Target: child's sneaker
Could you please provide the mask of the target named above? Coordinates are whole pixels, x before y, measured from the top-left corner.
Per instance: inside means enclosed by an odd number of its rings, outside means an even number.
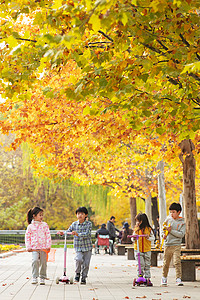
[[[148,278],[146,282],[146,285],[149,286],[153,286],[153,285],[150,279]]]
[[[181,279],[182,278],[177,278],[176,281],[176,285],[181,286],[183,286],[184,285]]]
[[[32,280],[32,284],[37,284],[38,283],[38,279],[37,278],[33,278]]]
[[[86,279],[84,278],[81,279],[81,284],[84,285],[86,285]]]
[[[80,279],[80,273],[76,273],[76,275],[74,281],[76,283],[78,283]]]
[[[40,278],[40,285],[45,285],[45,279],[44,278]]]
[[[167,284],[167,278],[166,277],[162,277],[161,281],[161,285],[164,286],[168,285]]]

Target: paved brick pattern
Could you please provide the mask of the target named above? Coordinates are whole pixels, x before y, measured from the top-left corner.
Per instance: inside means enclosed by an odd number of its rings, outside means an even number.
[[[99,300],[146,299],[163,300],[168,299],[172,300],[189,299],[195,300],[200,299],[200,267],[197,268],[197,282],[186,282],[182,288],[175,285],[175,272],[174,268],[170,268],[167,287],[161,287],[160,283],[162,268],[162,260],[159,261],[159,266],[151,268],[153,287],[138,287],[132,288],[132,282],[134,277],[136,277],[136,262],[133,260],[127,260],[127,256],[111,256],[102,254],[98,255],[92,255],[91,264],[86,286],[78,284],[73,285],[60,283],[56,285],[56,278],[63,275],[63,249],[57,249],[55,262],[48,262],[48,274],[49,280],[46,280],[46,286],[34,285],[31,284],[31,254],[25,252],[3,258],[0,258],[0,300],[91,300]],[[67,275],[74,276],[74,249],[68,249],[67,262]]]

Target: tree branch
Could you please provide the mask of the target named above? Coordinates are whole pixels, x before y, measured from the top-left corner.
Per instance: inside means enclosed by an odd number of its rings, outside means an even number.
[[[36,42],[38,41],[30,39],[22,38],[14,38],[17,40],[27,41],[32,42]],[[0,40],[1,40],[5,39],[1,37]]]
[[[182,85],[178,79],[174,79],[168,76],[167,77],[168,81],[173,84],[175,85],[179,85],[179,88],[182,88]]]
[[[200,82],[200,77],[193,73],[188,73],[188,75],[192,77],[196,80]],[[199,82],[199,84],[200,84],[200,83]]]
[[[98,32],[108,39],[109,41],[113,42],[113,39],[108,36],[108,35],[103,32],[104,31],[99,30]]]
[[[159,40],[156,41],[167,51],[168,49],[168,47],[167,47]]]
[[[180,35],[181,39],[186,46],[189,47],[190,47],[190,45],[187,41],[180,32],[179,37]]]

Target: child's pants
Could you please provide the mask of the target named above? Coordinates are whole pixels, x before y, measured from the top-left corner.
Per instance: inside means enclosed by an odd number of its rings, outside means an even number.
[[[181,278],[181,257],[180,259],[181,253],[181,245],[176,245],[178,246],[165,246],[164,251],[163,268],[163,277],[167,277],[169,269],[170,262],[173,256],[173,261],[175,268],[176,275],[176,279],[179,278]]]
[[[141,273],[142,277],[144,274],[145,278],[151,278],[150,268],[151,264],[151,251],[147,251],[149,252],[140,252],[140,259],[141,269]],[[139,272],[139,265],[137,262],[137,267],[138,266],[137,270],[138,276],[140,275]],[[138,252],[136,255],[137,257],[137,261],[138,263]]]
[[[92,250],[88,251],[76,251],[76,255],[75,259],[76,263],[76,267],[75,270],[76,274],[81,273],[82,270],[82,277],[84,280],[87,276],[89,270],[89,266],[92,253]]]
[[[45,251],[33,251],[32,254],[32,274],[33,278],[35,278],[39,277],[45,279],[46,277],[47,261],[46,262],[47,256],[47,255]]]

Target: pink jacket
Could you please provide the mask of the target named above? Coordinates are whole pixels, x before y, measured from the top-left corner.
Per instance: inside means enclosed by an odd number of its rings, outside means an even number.
[[[32,250],[41,249],[46,249],[51,247],[51,237],[49,228],[47,224],[48,223],[35,221],[33,220],[31,224],[28,225],[25,235],[25,239],[26,249],[34,249]]]

